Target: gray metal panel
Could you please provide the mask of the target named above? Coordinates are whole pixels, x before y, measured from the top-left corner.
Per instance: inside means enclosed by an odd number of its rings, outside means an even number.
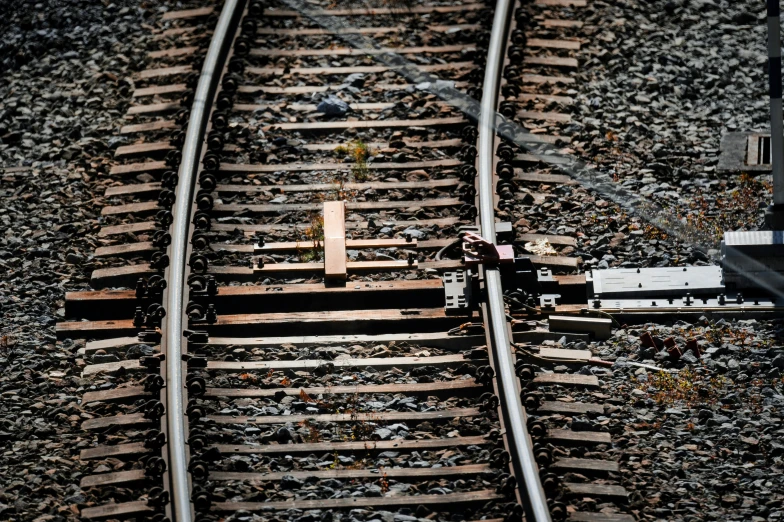
[[[706,266],[702,267],[644,268],[636,269],[620,269],[592,270],[593,292],[587,297],[592,298],[596,295],[604,299],[609,298],[632,299],[639,297],[651,298],[668,296],[681,297],[688,293],[695,295],[707,294],[716,295],[724,291],[721,268],[716,266]]]
[[[762,257],[776,257],[784,255],[784,231],[738,231],[734,232],[725,232],[722,244],[722,255],[727,256],[736,256],[743,257],[747,256]]]
[[[771,164],[753,165],[747,165],[746,160],[749,135],[756,135],[761,136],[766,134],[755,132],[735,132],[722,135],[720,147],[720,154],[717,169],[717,173],[748,172],[758,174],[771,172]]]

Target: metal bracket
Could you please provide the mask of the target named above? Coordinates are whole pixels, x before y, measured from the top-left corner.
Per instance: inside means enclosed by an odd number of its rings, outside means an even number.
[[[445,272],[442,278],[444,286],[445,296],[445,315],[459,315],[464,314],[472,309],[472,284],[470,271],[458,271],[454,272]]]
[[[514,251],[512,245],[495,245],[476,233],[467,230],[463,238],[464,240],[463,246],[464,260],[466,267],[473,268],[481,264],[492,267],[502,264],[514,264]]]

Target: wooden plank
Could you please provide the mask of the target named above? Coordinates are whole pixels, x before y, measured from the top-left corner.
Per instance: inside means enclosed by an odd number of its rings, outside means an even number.
[[[123,337],[108,339],[96,340],[87,342],[84,348],[86,354],[87,353],[101,349],[105,349],[121,347],[125,347],[140,343],[138,336],[131,336],[127,337]],[[124,291],[108,291],[111,292],[126,292]],[[131,295],[136,292],[130,291]]]
[[[104,206],[101,210],[101,216],[120,216],[130,214],[146,214],[155,213],[161,209],[156,201],[147,201],[118,205],[110,205]]]
[[[290,111],[307,112],[312,112],[316,111],[318,106],[316,104],[294,103],[269,103],[265,104],[234,104],[232,108],[236,111],[247,112],[252,112],[257,110],[276,109],[285,109]],[[395,103],[378,103],[352,103],[348,104],[352,111],[381,111],[390,109],[394,107]]]
[[[162,17],[163,21],[184,19],[191,18],[208,16],[214,12],[214,8],[211,6],[208,7],[184,10],[168,11]]]
[[[437,199],[393,201],[380,201],[346,202],[346,210],[356,212],[391,209],[409,209],[434,208],[461,206],[464,202],[459,198],[435,198]],[[243,213],[254,213],[263,214],[285,212],[300,212],[317,211],[321,209],[321,203],[295,203],[291,204],[283,203],[269,203],[267,204],[215,204],[212,209],[213,215]],[[114,215],[145,211],[149,212],[159,208],[156,201],[148,203],[138,203],[116,206],[107,206],[102,209],[102,215]]]
[[[147,479],[144,469],[136,469],[132,470],[106,473],[83,476],[80,482],[80,487],[84,489],[101,486],[111,485],[126,484],[143,481]]]
[[[624,514],[593,513],[589,512],[571,512],[567,521],[572,522],[635,522],[636,520],[633,516]]]
[[[394,333],[406,326],[408,333],[440,332],[452,328],[469,320],[469,316],[447,316],[442,308],[429,308],[425,309],[387,309],[298,312],[222,315],[209,328],[213,335],[220,336],[232,335],[233,331],[240,332],[244,335],[280,335],[280,331],[289,332],[296,331],[300,335],[333,335]]]
[[[537,411],[539,412],[554,413],[566,415],[579,415],[589,413],[593,413],[604,414],[604,408],[602,405],[591,403],[585,403],[575,402],[571,403],[559,401],[543,401]]]
[[[288,75],[298,75],[302,76],[313,75],[348,75],[357,73],[366,74],[378,74],[396,70],[396,67],[380,65],[381,66],[351,66],[329,67],[246,67],[245,72],[249,74],[264,76],[273,75],[277,76]],[[462,70],[471,70],[477,67],[473,61],[464,61],[462,62],[440,63],[428,65],[416,65],[417,69],[423,72],[438,72]],[[152,74],[157,71],[158,76],[166,74],[162,69],[143,71],[142,73]],[[166,69],[178,69],[174,67]]]
[[[385,369],[390,368],[408,369],[425,365],[437,367],[446,367],[460,365],[468,361],[461,354],[452,354],[439,356],[415,357],[348,358],[331,360],[321,359],[277,360],[259,361],[208,361],[207,370],[236,373],[259,372],[289,370],[297,372],[311,372],[318,369],[323,369],[327,366],[337,369],[360,368],[369,367]]]
[[[530,259],[535,265],[556,268],[563,268],[576,269],[578,266],[578,261],[576,258],[572,258],[559,256],[549,256],[527,255],[517,256],[520,257],[524,257]]]
[[[217,502],[212,505],[211,511],[220,512],[244,510],[248,511],[297,509],[304,510],[315,509],[326,510],[376,508],[395,508],[405,506],[441,506],[445,508],[458,510],[466,504],[483,504],[494,501],[503,501],[506,497],[491,490],[480,490],[462,493],[437,494],[427,495],[399,495],[387,497],[358,497],[334,499],[277,501],[271,502]]]
[[[546,19],[540,22],[543,26],[547,27],[556,28],[579,28],[583,27],[583,22],[579,21],[572,20],[554,19]]]
[[[298,347],[323,346],[351,343],[373,343],[406,342],[416,344],[425,347],[436,347],[453,350],[460,350],[480,346],[486,341],[482,335],[453,336],[440,332],[421,333],[366,335],[345,335],[290,336],[276,337],[271,336],[257,337],[211,337],[209,346],[229,346],[278,347],[285,344],[293,345]],[[515,341],[520,341],[519,335],[515,335]]]
[[[123,320],[119,321],[86,321],[58,322],[56,326],[56,334],[61,338],[90,334],[96,334],[102,332],[112,332],[114,337],[125,335],[136,334],[138,329],[134,326],[130,320]],[[127,363],[131,361],[119,361],[122,363]],[[113,365],[118,363],[109,363]]]
[[[154,513],[155,509],[147,505],[146,500],[134,501],[130,502],[105,504],[100,506],[83,508],[81,511],[81,517],[89,519],[101,519],[124,518],[134,516],[149,515]]]
[[[567,175],[559,174],[553,174],[538,172],[526,172],[521,169],[516,168],[514,171],[514,180],[516,181],[536,183],[541,183],[557,185],[564,184],[575,184],[574,179]]]
[[[148,69],[138,72],[136,76],[140,79],[150,79],[176,75],[187,74],[194,71],[191,65],[182,65],[180,66],[175,66],[158,68]]]
[[[84,420],[81,426],[84,431],[96,430],[100,430],[112,427],[121,426],[142,426],[151,424],[151,421],[145,417],[143,413],[133,413],[125,415],[120,415],[101,417]]]
[[[550,385],[582,387],[599,388],[600,384],[598,378],[594,375],[570,374],[548,373],[538,373],[534,379],[534,384],[550,386]]]
[[[579,50],[581,45],[580,41],[574,40],[552,39],[529,38],[526,43],[529,48],[532,47],[556,49]]]
[[[162,186],[160,182],[151,182],[149,183],[140,183],[107,187],[104,195],[107,197],[113,197],[118,196],[143,194],[153,192],[157,192],[161,190]]]
[[[102,373],[114,374],[120,371],[131,371],[133,372],[145,369],[140,363],[138,359],[131,359],[129,360],[123,360],[114,362],[88,365],[83,368],[82,376],[85,377]]]
[[[539,100],[544,101],[549,101],[568,105],[574,102],[573,98],[565,96],[561,96],[536,93],[522,93],[517,95],[517,101],[535,101]],[[559,135],[558,139],[563,140],[570,141],[570,138],[566,137],[560,137]],[[534,136],[542,136],[537,134]]]
[[[528,65],[538,65],[554,67],[578,68],[578,60],[574,58],[551,56],[525,56],[523,62]]]
[[[282,277],[287,275],[323,272],[323,263],[280,263],[276,264],[265,264],[263,268],[251,268],[235,266],[211,266],[208,273],[214,275],[220,281],[233,280],[252,281],[257,280],[260,275],[278,274]],[[149,264],[143,263],[94,270],[91,277],[91,286],[96,289],[113,286],[132,285],[140,277],[148,277],[159,272],[150,268]],[[370,271],[409,270],[416,269],[453,270],[463,268],[462,260],[446,260],[429,262],[415,262],[412,266],[404,261],[347,262],[347,271]],[[519,257],[531,259],[534,264],[558,270],[568,269],[572,270],[578,268],[578,259],[556,256],[523,255]],[[276,229],[250,225],[229,225],[222,230],[231,231],[236,229],[251,231],[267,231]],[[563,309],[557,309],[558,313],[563,313]],[[415,223],[425,226],[421,221]],[[213,231],[218,228],[213,225]],[[73,332],[80,330],[74,328]]]
[[[374,453],[392,450],[403,452],[441,449],[475,445],[485,446],[493,442],[482,436],[470,436],[466,437],[454,437],[412,440],[399,439],[395,440],[336,442],[299,443],[295,444],[235,445],[218,444],[214,446],[223,455],[252,455],[305,454],[331,452],[345,453],[350,452],[363,452]]]
[[[144,454],[151,453],[152,450],[146,448],[144,442],[129,443],[114,445],[103,445],[81,450],[80,455],[80,460],[96,460],[110,458],[115,458],[127,456],[136,456]]]
[[[138,105],[129,107],[126,113],[127,116],[153,114],[174,111],[179,109],[182,107],[180,102],[163,102],[154,104]]]
[[[232,224],[214,223],[210,231],[217,232],[232,232],[238,230],[250,235],[260,232],[265,233],[273,232],[306,230],[310,225],[305,223],[297,223],[293,224],[283,223],[261,224],[244,224],[242,223]],[[373,228],[388,226],[393,227],[402,226],[406,227],[411,226],[429,226],[448,227],[455,226],[468,222],[454,217],[443,218],[412,220],[378,219],[373,221]],[[347,230],[364,230],[370,228],[370,223],[366,221],[347,221],[346,226]]]
[[[413,148],[417,149],[428,148],[461,148],[464,144],[461,139],[448,139],[446,140],[420,141],[402,140],[405,143],[404,148]],[[299,145],[296,147],[311,151],[331,151],[343,144],[337,143],[315,143]],[[372,142],[367,144],[370,149],[381,149],[392,148],[388,142]]]
[[[571,121],[571,115],[554,112],[550,112],[528,111],[522,110],[517,112],[517,118],[522,119],[545,121],[552,121],[564,123],[567,123]]]
[[[418,244],[417,240],[406,241],[405,239],[348,239],[343,242],[346,249],[373,249],[402,248],[415,249]],[[314,247],[314,241],[297,241],[295,242],[266,243],[262,246],[256,245],[225,245],[228,246],[249,247],[249,251],[256,254],[267,252],[296,251]],[[322,246],[319,240],[315,245],[317,249]],[[450,240],[443,240],[444,244],[451,242]],[[341,229],[345,234],[345,227]],[[215,247],[220,247],[220,245],[212,245]],[[325,229],[326,227],[326,218],[325,220]],[[439,248],[443,245],[433,248]]]
[[[408,182],[374,181],[351,183],[345,183],[339,186],[344,190],[366,190],[370,189],[379,191],[390,190],[421,190],[459,187],[466,184],[455,177],[435,180]],[[246,193],[251,194],[265,192],[281,193],[283,194],[290,193],[313,192],[335,190],[339,185],[332,183],[314,184],[274,185],[256,185],[222,184],[218,185],[215,190],[216,193]],[[160,184],[148,184],[152,187],[156,185],[160,188]]]
[[[175,129],[179,127],[174,121],[166,120],[161,120],[157,121],[123,126],[120,130],[120,134],[126,134],[150,132],[161,130]]]
[[[139,162],[122,165],[115,165],[110,170],[110,175],[117,175],[136,174],[146,172],[151,172],[167,170],[170,168],[164,161],[149,161],[147,162]]]
[[[162,58],[167,58],[192,55],[197,52],[199,48],[195,46],[191,46],[187,47],[182,47],[180,48],[176,47],[154,51],[148,53],[148,57],[154,60]]]
[[[536,0],[536,5],[544,6],[563,7],[584,7],[588,4],[586,0]]]
[[[167,141],[160,141],[162,142],[140,143],[118,147],[115,151],[114,159],[123,159],[135,157],[165,153],[175,148]],[[110,187],[107,191],[113,188],[118,188],[116,187]]]
[[[334,280],[345,281],[347,276],[346,234],[345,227],[345,213],[346,209],[344,201],[324,202],[323,216],[324,244],[324,275],[326,280]]]
[[[589,475],[606,475],[610,473],[620,473],[620,467],[617,462],[609,460],[574,458],[559,458],[551,465],[550,469],[560,473],[573,472]]]
[[[183,83],[182,84],[162,85],[158,85],[142,88],[135,89],[131,97],[145,97],[150,96],[181,93],[187,91],[187,85]]]
[[[444,45],[438,46],[396,47],[366,48],[361,49],[353,48],[341,47],[321,49],[305,48],[291,50],[281,49],[251,49],[250,56],[285,57],[322,56],[369,56],[388,53],[403,54],[411,54],[432,53],[436,54],[445,53],[457,53],[467,50],[475,50],[475,45]]]
[[[520,80],[522,83],[545,84],[574,84],[576,80],[574,78],[559,76],[550,76],[531,74],[524,74],[520,76]]]
[[[197,26],[184,26],[182,27],[175,27],[167,29],[153,36],[153,40],[158,41],[174,36],[178,36],[194,32],[198,29]]]
[[[238,93],[251,95],[260,93],[275,94],[310,94],[314,93],[340,90],[341,86],[337,84],[332,84],[328,85],[305,85],[285,87],[281,87],[262,85],[247,85],[238,87]],[[388,84],[380,83],[378,84],[373,84],[372,90],[380,92],[383,91],[401,91],[413,86],[411,84],[399,83]],[[455,82],[455,89],[464,89],[468,86],[468,82],[462,81]]]
[[[547,240],[550,244],[555,245],[576,246],[576,239],[569,236],[524,233],[517,236],[516,242],[520,243],[525,242],[534,242],[542,240]]]
[[[114,235],[127,234],[125,233],[133,234],[141,232],[149,232],[157,229],[156,223],[152,220],[147,222],[141,222],[103,227],[98,231],[98,237],[106,237]]]
[[[428,383],[398,384],[339,386],[297,388],[272,388],[268,389],[256,388],[208,388],[203,397],[205,399],[244,398],[273,398],[280,394],[298,397],[302,391],[313,398],[320,395],[373,394],[398,394],[449,396],[462,396],[476,394],[483,387],[472,379],[461,379],[457,380]]]
[[[304,422],[355,423],[411,422],[446,422],[460,418],[476,417],[482,414],[479,408],[452,408],[440,410],[434,410],[422,412],[414,411],[408,411],[358,412],[342,414],[311,414],[250,416],[230,415],[208,415],[206,419],[217,424],[246,424],[259,425],[296,424]]]
[[[260,276],[265,276],[276,274],[282,277],[289,276],[297,276],[307,274],[323,273],[325,268],[323,262],[308,262],[306,263],[274,263],[266,264],[262,267],[256,267],[252,269],[246,269],[242,267],[224,267],[218,266],[210,268],[209,274],[224,276],[229,280],[233,277],[240,277],[249,275]],[[362,271],[377,272],[408,270],[415,270],[426,267],[415,261],[411,263],[406,261],[380,260],[378,261],[347,261],[346,266],[348,272],[358,272]]]
[[[592,497],[607,498],[624,501],[628,500],[628,493],[626,489],[619,485],[588,483],[581,483],[563,482],[562,487],[564,492],[567,496],[574,497],[584,496],[585,497]]]
[[[215,336],[235,335],[231,332],[241,332],[245,335],[274,335],[281,329],[300,331],[304,335],[325,335],[380,334],[399,330],[404,323],[414,333],[434,332],[452,328],[470,319],[470,316],[446,316],[442,307],[426,309],[379,309],[346,311],[298,312],[251,314],[221,315],[216,323],[204,326]],[[55,328],[59,338],[81,338],[85,337],[104,338],[135,334],[138,330],[131,319],[59,322]],[[137,369],[139,361],[134,359],[88,366],[84,368],[85,375],[103,372],[112,372]],[[577,351],[557,350],[562,352],[581,352]],[[575,358],[570,353],[568,358]]]
[[[303,131],[326,130],[343,130],[351,128],[359,129],[380,128],[399,128],[422,127],[463,125],[469,122],[462,116],[454,116],[456,117],[436,118],[432,118],[417,120],[369,120],[318,122],[277,123],[263,127],[263,131],[274,130],[299,130]]]
[[[356,165],[352,163],[296,163],[274,164],[238,164],[226,163],[221,165],[220,172],[228,174],[241,173],[272,173],[282,171],[293,172],[349,170]],[[449,158],[448,159],[408,162],[372,162],[367,164],[368,170],[390,170],[423,169],[443,167],[456,167],[464,164],[460,160]]]
[[[305,14],[308,16],[368,16],[391,15],[421,14],[440,13],[449,13],[473,11],[480,10],[486,7],[483,3],[466,3],[452,6],[432,5],[408,6],[400,8],[394,7],[368,8],[328,9],[312,9]],[[264,16],[269,17],[299,17],[303,15],[298,11],[273,8],[275,9],[264,9]]]
[[[94,256],[99,258],[114,257],[125,257],[139,255],[156,249],[151,242],[140,242],[136,243],[131,243],[116,245],[95,248]]]
[[[82,406],[94,402],[121,402],[130,400],[134,400],[139,398],[152,397],[151,393],[145,392],[143,386],[126,386],[124,387],[111,389],[86,392],[82,398]]]
[[[433,468],[390,468],[376,469],[372,468],[362,469],[333,469],[258,473],[248,472],[211,472],[209,476],[211,481],[239,481],[257,483],[279,481],[288,475],[296,479],[305,480],[312,478],[319,480],[333,479],[340,480],[365,479],[378,479],[382,477],[398,480],[412,479],[423,480],[445,477],[463,476],[468,477],[493,474],[498,472],[487,464],[471,464],[467,465]]]
[[[295,252],[312,249],[320,249],[324,247],[321,241],[307,241],[301,241],[274,243],[265,243],[262,248],[257,245],[239,244],[214,244],[209,247],[214,251],[223,251],[244,253],[256,255],[275,252]],[[433,249],[440,248],[448,243],[448,240],[439,240],[420,242],[413,240],[409,243],[404,240],[392,239],[388,240],[381,239],[377,240],[346,240],[346,249],[375,249],[398,248],[416,249],[420,247]],[[444,243],[438,247],[438,243]],[[154,249],[150,244],[150,250]]]
[[[90,277],[90,285],[94,288],[103,288],[106,286],[113,286],[115,282],[131,281],[135,282],[139,277],[147,277],[159,273],[158,270],[151,269],[149,263],[144,263],[136,265],[130,265],[106,268],[95,269]],[[63,325],[69,323],[59,323]]]
[[[266,28],[259,28],[255,34],[259,35],[288,36],[335,36],[335,33],[331,30],[319,28],[301,28],[291,29],[272,27]],[[410,31],[411,27],[402,26],[384,27],[360,27],[354,26],[341,28],[340,34],[384,34]],[[481,27],[479,24],[458,24],[454,25],[431,25],[426,28],[429,32],[437,32],[475,31]]]
[[[573,158],[562,155],[548,154],[527,154],[517,154],[513,157],[512,162],[514,165],[518,166],[523,163],[538,163],[540,162],[548,164],[561,165],[570,165],[574,160]]]
[[[562,429],[552,429],[547,431],[547,439],[554,444],[563,445],[574,445],[578,446],[600,444],[611,444],[611,438],[610,434],[606,432],[584,431],[574,431]]]
[[[443,285],[440,279],[424,279],[420,280],[399,280],[357,283],[326,288],[323,284],[292,284],[241,286],[219,286],[217,295],[211,300],[222,313],[255,313],[271,311],[279,312],[294,309],[302,311],[354,308],[360,309],[389,308],[402,308],[410,304],[412,298],[422,308],[436,308],[444,305]],[[135,290],[96,290],[98,291],[67,292],[65,298],[66,316],[93,319],[127,318],[133,314],[136,304]],[[88,351],[118,346],[117,343],[89,342],[84,350]],[[136,337],[122,338],[122,347],[140,343]]]

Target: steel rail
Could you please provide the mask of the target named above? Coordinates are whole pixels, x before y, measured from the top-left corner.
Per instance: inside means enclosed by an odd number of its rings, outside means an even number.
[[[527,430],[527,417],[521,401],[519,384],[511,351],[510,334],[505,312],[500,274],[498,268],[485,268],[484,273],[486,300],[487,325],[499,392],[499,401],[502,412],[511,462],[527,522],[551,522],[550,515],[545,494],[541,484],[538,467],[533,454],[533,444]],[[494,146],[496,139],[497,108],[508,32],[514,0],[497,0],[486,63],[478,128],[478,172],[479,216],[482,237],[496,244],[494,197]]]
[[[184,419],[185,401],[183,371],[183,330],[187,323],[183,304],[187,285],[186,278],[187,270],[188,236],[197,174],[210,113],[227,57],[244,5],[244,0],[226,0],[219,18],[203,65],[192,105],[178,173],[179,178],[171,228],[171,243],[168,250],[171,263],[167,271],[167,288],[164,293],[163,304],[166,314],[162,327],[162,352],[166,354],[166,408],[168,468],[172,519],[177,522],[189,522],[193,519],[188,471],[187,432]]]

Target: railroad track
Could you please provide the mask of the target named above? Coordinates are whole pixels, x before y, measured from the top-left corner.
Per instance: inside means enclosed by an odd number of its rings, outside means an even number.
[[[462,233],[475,232],[491,243],[505,243],[555,275],[550,279],[566,299],[579,293],[578,259],[569,256],[575,237],[551,233],[552,223],[536,223],[541,208],[558,204],[568,180],[538,168],[538,159],[498,139],[496,113],[530,126],[544,143],[567,145],[569,70],[577,67],[579,21],[571,18],[585,2],[552,0],[523,5],[500,1],[494,9],[482,3],[367,9],[335,8],[296,10],[297,3],[227,1],[223,6],[168,13],[152,65],[138,76],[123,134],[137,142],[118,148],[99,238],[107,243],[94,253],[105,264],[93,272],[94,291],[67,294],[68,321],[57,326],[60,338],[83,338],[84,377],[96,379],[82,401],[94,416],[82,425],[94,437],[79,456],[97,469],[80,481],[96,500],[80,514],[87,519],[210,520],[251,510],[264,518],[332,519],[335,513],[440,519],[633,520],[608,502],[625,503],[617,462],[601,457],[611,444],[610,433],[584,429],[605,410],[590,394],[602,385],[597,377],[561,371],[594,362],[589,351],[542,346],[541,341],[584,341],[589,335],[557,333],[508,318],[499,265],[487,261],[467,271],[459,246]],[[459,285],[467,273],[484,298],[481,307],[446,306],[445,282]],[[479,122],[459,111],[444,92],[461,91],[482,99]],[[380,52],[355,52],[349,44],[353,35],[375,40]],[[586,498],[603,500],[601,512],[578,509]],[[323,27],[333,20],[343,26],[341,37]],[[564,255],[538,255],[535,248],[560,250]],[[527,228],[515,233],[496,220]]]

